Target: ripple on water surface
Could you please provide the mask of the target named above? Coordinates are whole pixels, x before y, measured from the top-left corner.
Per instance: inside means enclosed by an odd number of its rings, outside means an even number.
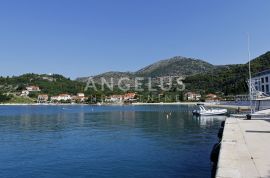
[[[209,156],[212,146],[217,140],[216,135],[221,122],[224,118],[211,117],[207,118],[194,118],[188,111],[193,109],[186,106],[164,106],[44,106],[0,106],[0,177],[98,177],[151,177],[155,178],[160,177],[210,177],[211,171]]]

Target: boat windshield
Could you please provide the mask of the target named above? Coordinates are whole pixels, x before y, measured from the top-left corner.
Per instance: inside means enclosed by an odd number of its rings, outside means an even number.
[[[200,110],[206,111],[204,110],[206,110],[204,106],[199,106]]]

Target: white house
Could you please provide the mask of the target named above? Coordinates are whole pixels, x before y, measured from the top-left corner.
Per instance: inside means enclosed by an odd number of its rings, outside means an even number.
[[[108,97],[105,99],[105,102],[116,102],[116,103],[124,101],[123,100],[123,95],[112,95]]]
[[[60,101],[61,100],[67,101],[65,100],[71,100],[71,96],[67,94],[60,94],[59,97]]]
[[[26,87],[26,90],[30,92],[39,91],[40,91],[40,88],[37,86],[30,86]]]
[[[85,94],[83,93],[77,93],[77,95],[76,96],[72,96],[72,100],[75,101],[83,102],[89,98],[85,97]]]
[[[20,96],[28,96],[29,95],[29,91],[28,90],[24,90],[22,91]]]
[[[70,95],[66,94],[61,94],[57,96],[52,96],[51,99],[53,101],[59,101],[63,100],[64,101],[71,100],[72,98]]]
[[[37,97],[38,102],[47,102],[49,98],[48,95],[44,94],[38,95],[38,99]]]
[[[187,92],[185,95],[186,100],[191,101],[199,101],[201,99],[201,95],[194,92]]]
[[[59,96],[51,96],[51,101],[58,101],[59,99],[58,100]]]
[[[85,97],[85,94],[83,93],[77,93],[77,96],[80,97]]]
[[[256,90],[267,94],[270,95],[270,69],[268,70],[266,70],[256,74],[252,79],[252,83],[254,84]]]

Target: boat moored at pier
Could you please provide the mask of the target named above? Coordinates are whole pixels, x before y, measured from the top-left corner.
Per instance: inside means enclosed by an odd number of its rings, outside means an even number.
[[[208,116],[219,115],[223,115],[227,114],[228,110],[227,112],[227,109],[206,109],[202,104],[198,104],[199,108],[200,109],[193,110],[193,115],[202,116]]]

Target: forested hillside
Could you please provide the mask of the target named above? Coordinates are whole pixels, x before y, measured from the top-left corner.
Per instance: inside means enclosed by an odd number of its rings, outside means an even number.
[[[247,80],[249,75],[248,68],[248,63],[245,64],[229,65],[217,67],[214,69],[205,73],[198,74],[186,77],[185,82],[188,90],[196,90],[208,92],[222,92],[226,95],[235,94],[244,94],[248,92]],[[268,52],[251,61],[251,70],[253,75],[259,72],[270,68],[270,52]]]

